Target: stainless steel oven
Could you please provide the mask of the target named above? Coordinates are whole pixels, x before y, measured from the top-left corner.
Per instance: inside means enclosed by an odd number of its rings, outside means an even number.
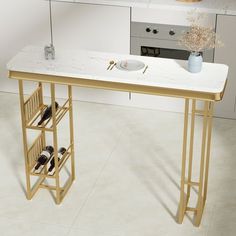
[[[167,58],[179,59],[188,60],[189,52],[182,46],[178,42],[182,32],[189,29],[187,26],[178,26],[172,25],[156,24],[137,22],[131,22],[131,54],[136,55],[149,56]],[[214,50],[208,50],[202,53],[205,62],[213,62]]]

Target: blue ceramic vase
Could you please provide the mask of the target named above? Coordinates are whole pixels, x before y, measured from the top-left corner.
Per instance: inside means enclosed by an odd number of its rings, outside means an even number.
[[[203,60],[202,55],[200,53],[192,52],[191,52],[189,57],[188,60],[188,71],[192,73],[196,73],[200,72],[202,68],[202,64]]]

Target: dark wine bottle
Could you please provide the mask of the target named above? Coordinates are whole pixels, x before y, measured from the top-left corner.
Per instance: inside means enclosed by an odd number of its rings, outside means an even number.
[[[61,147],[58,151],[58,161],[60,161],[60,160],[65,152],[66,152],[66,149],[63,147]],[[50,166],[48,170],[48,172],[50,172],[54,169],[55,165],[55,161],[54,158],[50,161]]]
[[[53,154],[54,148],[51,146],[46,146],[44,150],[42,151],[37,160],[37,165],[35,166],[35,170],[38,170],[41,165],[44,165],[51,156]]]
[[[41,125],[45,120],[49,119],[52,115],[52,106],[51,105],[47,107],[42,116],[40,122],[39,120],[38,125]],[[55,102],[55,106],[56,110],[57,110],[59,106],[57,102]]]

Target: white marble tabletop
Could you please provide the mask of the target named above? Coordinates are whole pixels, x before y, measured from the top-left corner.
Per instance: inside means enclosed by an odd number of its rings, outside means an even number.
[[[228,66],[222,64],[204,63],[201,73],[193,74],[186,70],[187,61],[168,59],[146,57],[98,52],[82,50],[76,51],[64,51],[56,50],[56,60],[45,60],[43,47],[29,46],[20,51],[7,65],[7,70],[12,71],[23,72],[58,76],[103,81],[123,83],[134,85],[143,85],[156,87],[185,90],[208,93],[221,93],[224,89],[227,78],[228,70]],[[138,71],[126,71],[118,70],[115,66],[113,70],[107,70],[109,61],[114,60],[115,62],[129,59],[133,59],[141,61],[146,65],[149,65],[147,71],[143,75],[143,69]]]

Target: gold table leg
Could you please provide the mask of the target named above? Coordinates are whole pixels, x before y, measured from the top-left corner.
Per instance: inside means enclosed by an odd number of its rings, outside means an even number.
[[[201,222],[202,215],[204,208],[206,199],[207,191],[208,180],[209,164],[210,153],[211,139],[212,123],[213,105],[213,101],[204,101],[204,110],[196,110],[196,100],[192,100],[191,125],[190,132],[188,132],[189,112],[189,99],[185,99],[185,106],[184,125],[183,142],[182,161],[181,182],[180,195],[180,199],[177,218],[178,223],[182,223],[184,216],[187,211],[193,211],[195,214],[195,220],[194,225],[199,226]],[[195,120],[195,114],[199,114],[203,115],[202,143],[201,144],[200,170],[198,182],[192,182],[193,154],[194,142]],[[198,198],[196,208],[188,207],[188,204],[191,193],[191,186],[198,186]],[[190,135],[189,146],[189,156],[187,161],[188,139],[188,135]],[[186,164],[188,160],[188,174],[186,178]],[[185,191],[185,186],[187,186],[187,194]]]
[[[51,90],[51,99],[52,113],[52,117],[53,135],[53,143],[54,151],[55,173],[56,191],[56,204],[60,204],[61,200],[60,191],[60,183],[59,174],[58,151],[57,153],[58,149],[57,132],[56,115],[55,98],[55,84],[50,84]]]
[[[184,189],[185,187],[185,179],[186,163],[187,145],[187,140],[188,122],[189,104],[189,99],[186,99],[185,102],[185,106],[184,125],[184,129],[183,140],[182,159],[182,164],[181,183],[180,200],[179,204],[178,221],[180,223],[182,223],[185,212],[186,205],[186,198]]]
[[[42,83],[38,82],[38,89],[36,89],[37,93],[35,95],[35,91],[31,97],[31,102],[25,101],[24,96],[24,89],[23,82],[24,81],[20,80],[18,81],[19,87],[19,93],[20,101],[21,115],[22,127],[23,141],[24,151],[25,163],[26,185],[26,196],[28,200],[32,199],[35,194],[39,188],[41,183],[45,180],[45,176],[41,176],[34,184],[31,183],[30,172],[32,167],[31,164],[30,159],[32,159],[32,153],[34,153],[36,149],[34,149],[34,151],[30,153],[30,151],[27,138],[27,122],[29,122],[29,113],[32,114],[35,107],[35,104],[39,104],[37,105],[40,106],[43,104],[42,87]],[[41,132],[42,139],[41,140],[41,145],[45,146],[45,132],[43,129]],[[37,150],[41,147],[38,142]]]
[[[32,197],[31,190],[31,184],[29,170],[28,155],[28,144],[27,139],[26,124],[24,104],[24,98],[23,85],[23,81],[19,80],[18,79],[19,89],[20,104],[21,110],[21,115],[22,127],[23,143],[24,149],[25,165],[26,183],[26,196],[29,201]]]
[[[71,152],[71,168],[72,178],[72,182],[75,178],[75,169],[74,152],[74,135],[73,118],[73,109],[72,104],[73,106],[72,101],[72,87],[70,84],[68,87],[69,106],[70,107],[69,110],[69,115],[70,131],[70,136]]]

